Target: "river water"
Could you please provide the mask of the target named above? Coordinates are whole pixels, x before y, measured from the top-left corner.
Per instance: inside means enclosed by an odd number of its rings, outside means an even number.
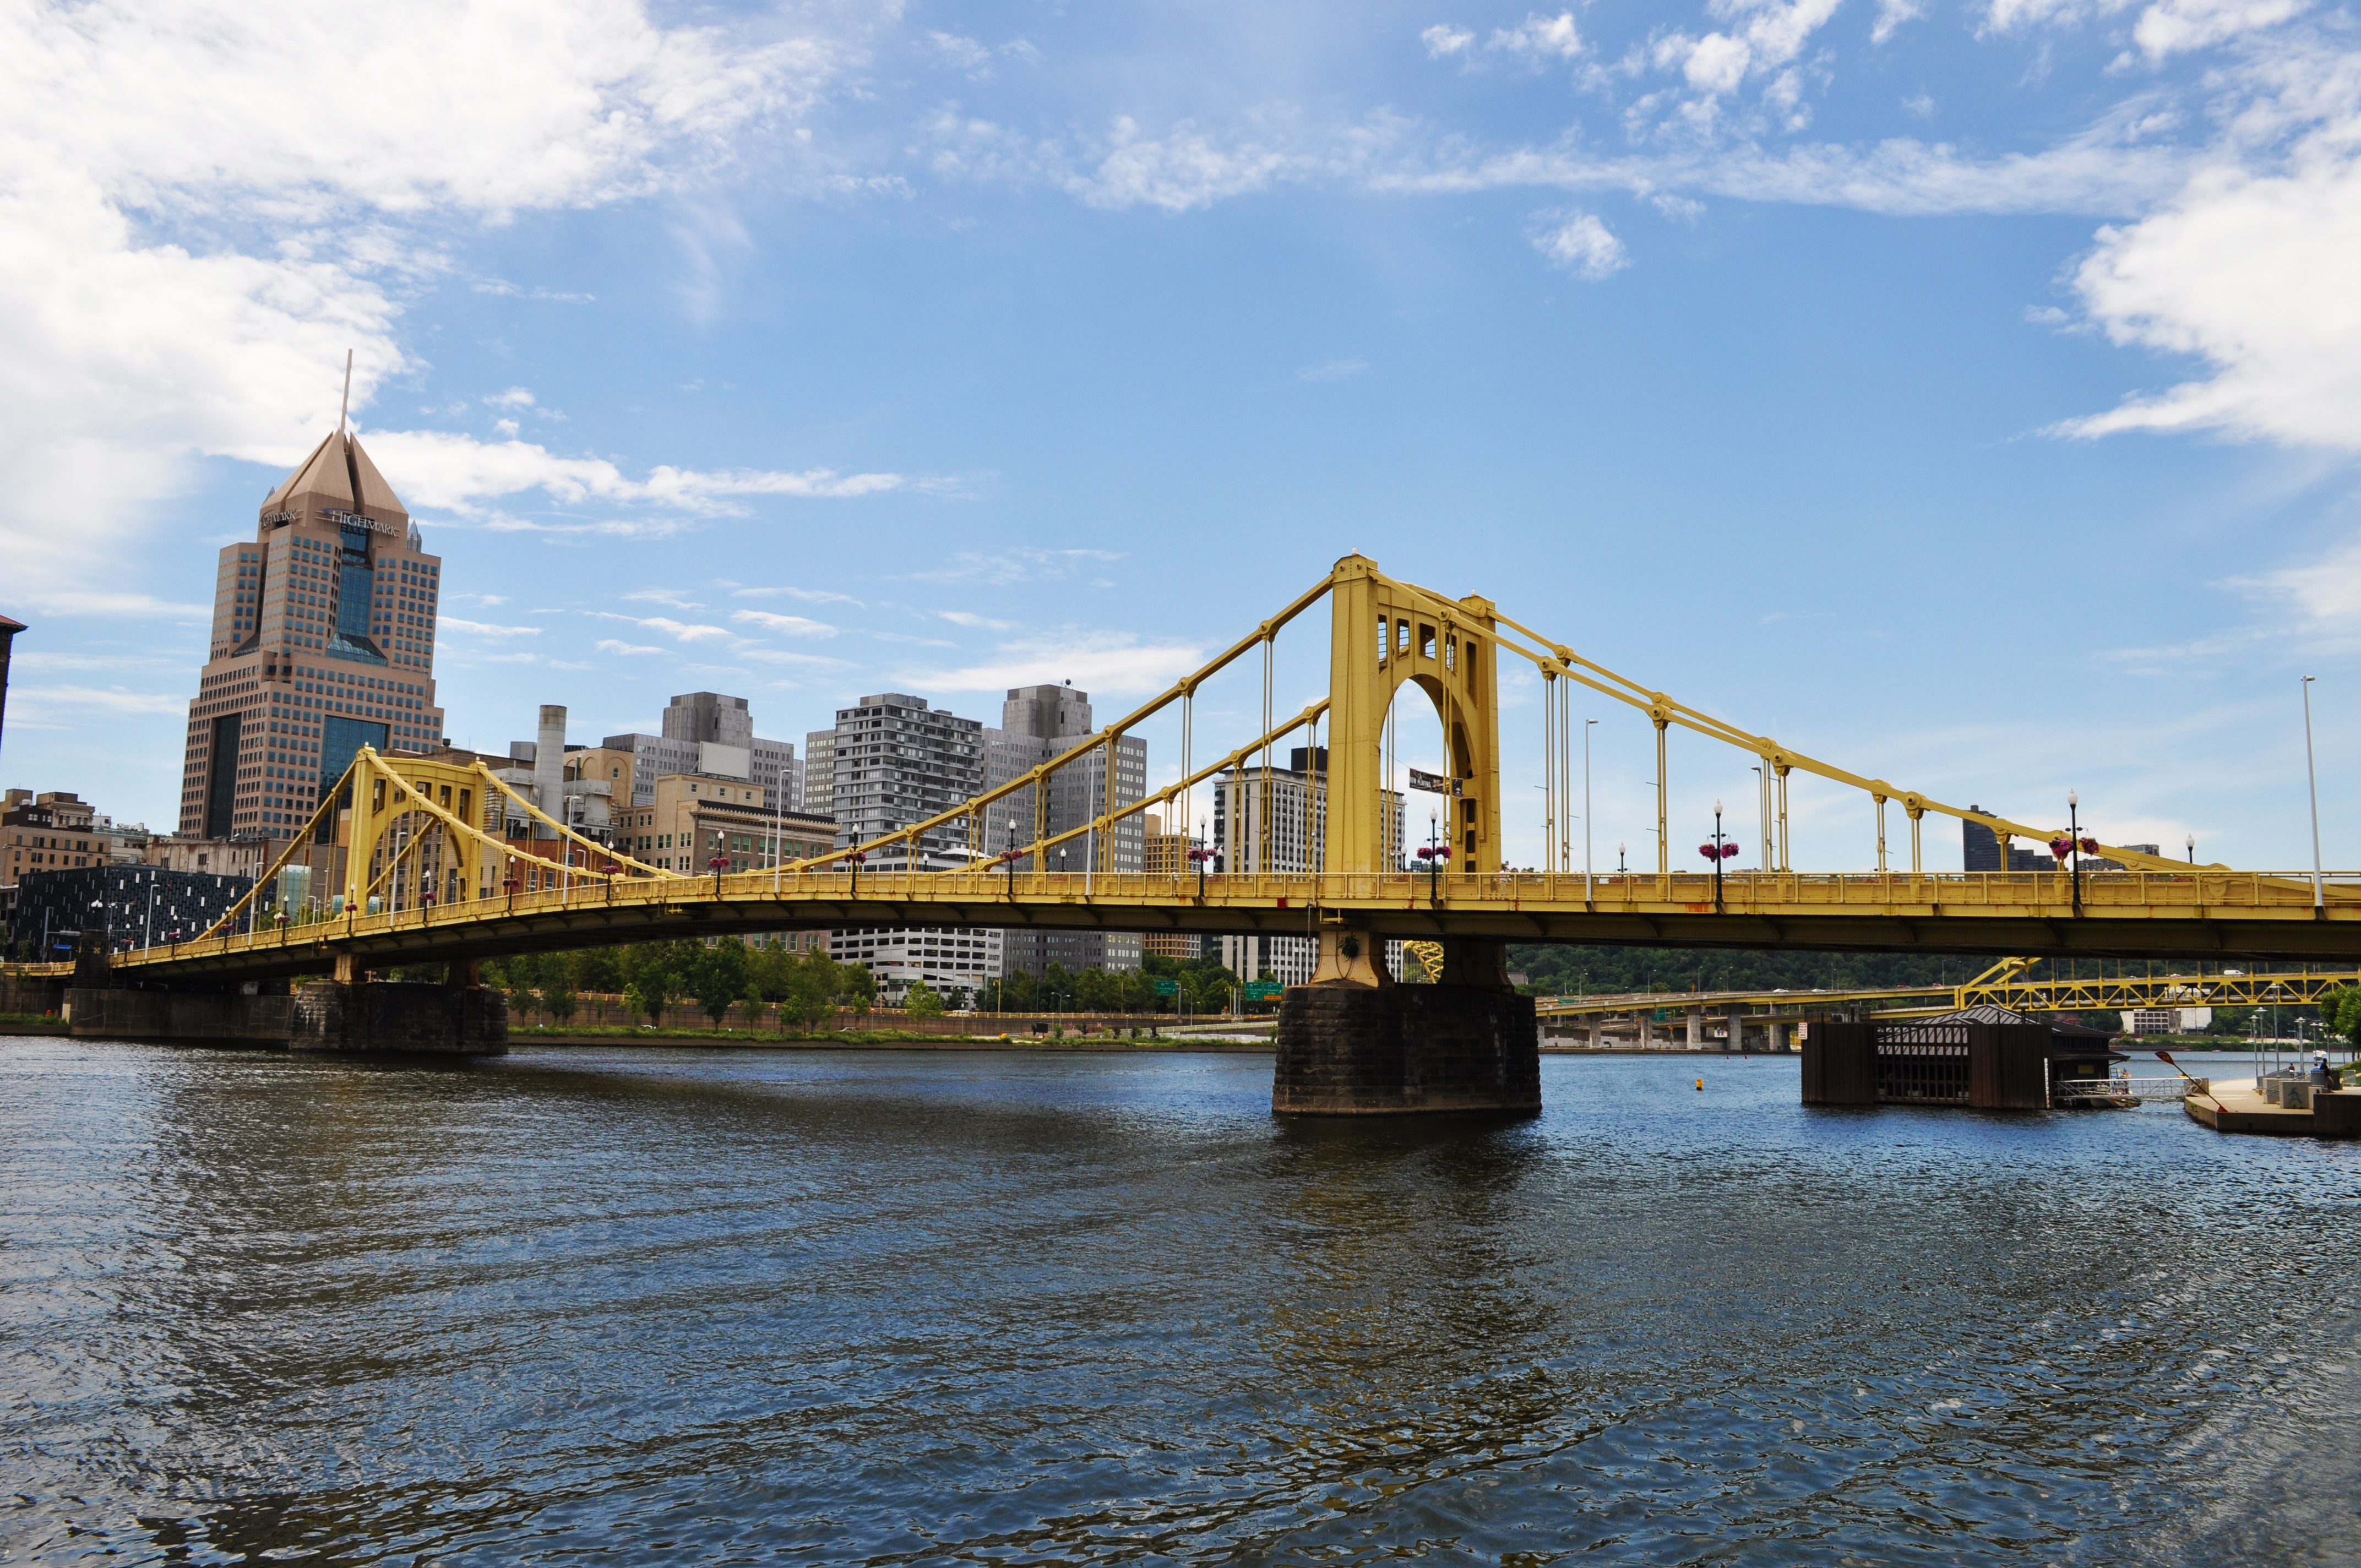
[[[1865,1563],[2349,1563],[2361,1558],[2361,1146],[2215,1136],[2176,1109],[2025,1115],[1803,1109],[1793,1059],[1543,1058],[1544,1115],[1519,1124],[1283,1124],[1268,1115],[1268,1057],[547,1049],[445,1069],[21,1038],[0,1043],[0,1562],[449,1563],[961,1562]]]

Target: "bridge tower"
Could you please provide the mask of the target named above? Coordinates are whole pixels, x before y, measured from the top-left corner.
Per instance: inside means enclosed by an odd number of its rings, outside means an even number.
[[[1536,1021],[1532,1000],[1515,994],[1507,979],[1504,942],[1479,938],[1445,938],[1444,973],[1430,986],[1399,987],[1385,968],[1380,937],[1339,919],[1322,920],[1318,965],[1311,986],[1288,991],[1278,1021],[1273,1108],[1278,1113],[1352,1115],[1478,1112],[1529,1113],[1540,1108]],[[1387,579],[1375,562],[1356,554],[1337,562],[1331,577],[1332,633],[1325,868],[1334,874],[1391,872],[1388,720],[1401,688],[1414,685],[1433,704],[1444,734],[1449,774],[1445,839],[1455,878],[1502,870],[1497,628],[1493,603],[1476,595],[1452,601]]]

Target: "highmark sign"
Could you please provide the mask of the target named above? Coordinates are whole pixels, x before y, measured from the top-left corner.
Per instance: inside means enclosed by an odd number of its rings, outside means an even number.
[[[1430,773],[1414,768],[1407,770],[1409,785],[1411,789],[1456,796],[1460,792],[1461,780]]]

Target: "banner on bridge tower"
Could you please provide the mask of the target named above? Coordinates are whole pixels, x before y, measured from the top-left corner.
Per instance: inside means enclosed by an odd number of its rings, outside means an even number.
[[[1409,788],[1443,795],[1458,795],[1460,780],[1430,773],[1414,768],[1408,770]]]

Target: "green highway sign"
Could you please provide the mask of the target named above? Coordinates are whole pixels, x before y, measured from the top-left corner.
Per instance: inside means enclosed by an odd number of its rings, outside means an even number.
[[[1178,981],[1169,979],[1154,979],[1152,982],[1155,993],[1160,996],[1171,997],[1179,995],[1180,988]]]
[[[1247,1001],[1261,1001],[1279,998],[1284,989],[1282,982],[1257,981],[1244,983],[1244,993]]]

